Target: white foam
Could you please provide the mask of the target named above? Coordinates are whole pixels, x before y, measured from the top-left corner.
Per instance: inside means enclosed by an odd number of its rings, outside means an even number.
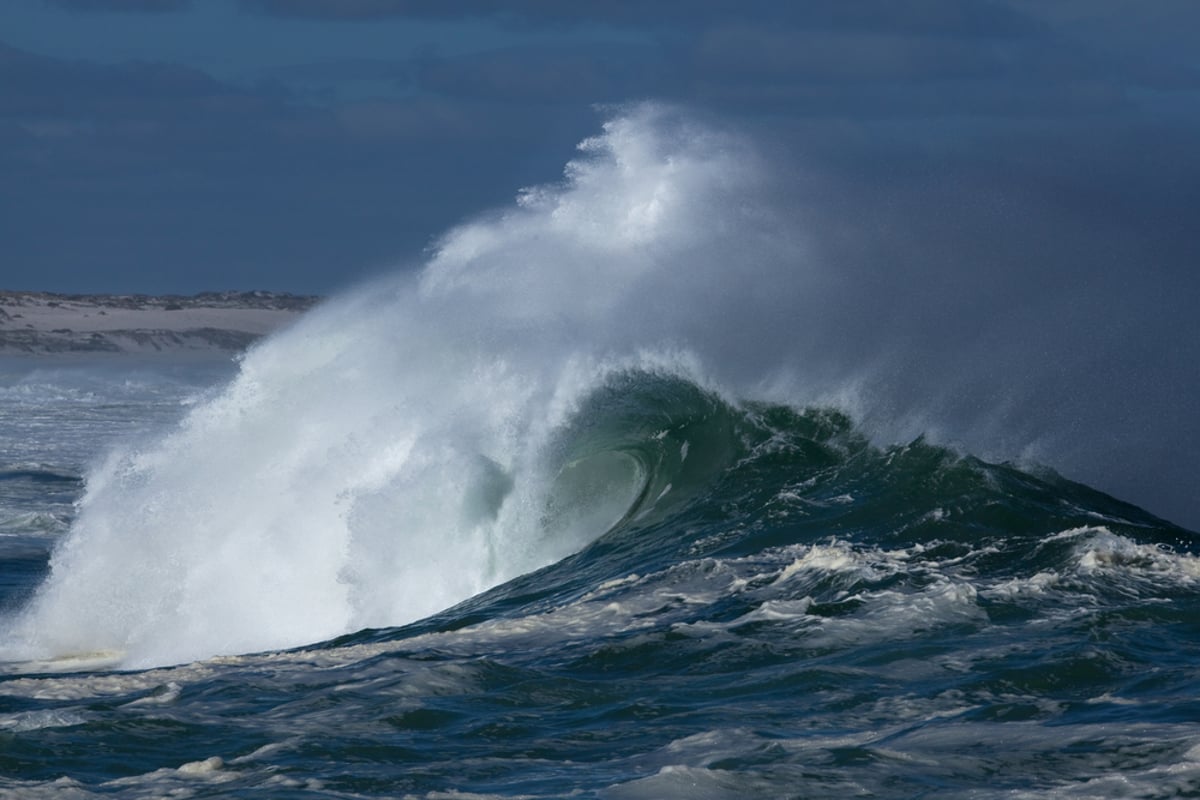
[[[1190,585],[1200,579],[1200,559],[1189,553],[1177,553],[1158,545],[1138,543],[1126,537],[1114,534],[1106,528],[1099,527],[1089,530],[1076,550],[1077,568],[1083,574],[1118,573],[1137,578],[1158,577],[1166,578],[1178,583]]]
[[[1021,596],[1041,596],[1053,589],[1059,584],[1061,576],[1056,572],[1052,571],[1041,571],[1029,577],[1017,577],[996,583],[983,592],[986,597],[995,598],[1013,599]]]
[[[0,731],[15,733],[25,732],[47,728],[68,727],[87,723],[87,716],[80,712],[68,709],[48,709],[0,715]]]
[[[764,796],[763,792],[773,795],[784,788],[773,782],[729,771],[711,769],[680,764],[664,766],[655,775],[608,788],[601,796],[609,798],[686,798],[690,800],[731,800],[753,796]]]
[[[898,568],[894,558],[882,559],[876,554],[859,552],[846,544],[835,541],[828,545],[816,545],[805,549],[803,553],[780,572],[776,578],[776,582],[787,581],[802,573],[815,573],[823,575],[833,573],[852,573],[856,578],[877,579],[881,574],[881,568],[893,573]],[[891,565],[884,566],[891,560]]]

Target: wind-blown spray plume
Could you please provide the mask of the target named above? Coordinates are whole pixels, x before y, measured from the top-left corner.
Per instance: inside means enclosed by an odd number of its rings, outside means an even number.
[[[91,472],[73,529],[54,554],[51,574],[26,610],[7,624],[8,657],[116,650],[126,665],[139,666],[299,645],[365,627],[403,624],[451,605],[505,579],[556,560],[601,534],[648,491],[636,459],[594,459],[585,477],[565,478],[561,436],[586,398],[612,374],[628,369],[684,375],[703,383],[701,363],[730,378],[761,359],[759,333],[784,322],[787,297],[803,279],[801,249],[755,198],[761,166],[745,143],[690,123],[666,109],[644,105],[610,121],[567,168],[563,183],[525,190],[515,206],[448,232],[419,273],[403,272],[333,301],[246,354],[231,385],[204,401],[162,439],[119,448]],[[573,494],[572,511],[550,494]]]

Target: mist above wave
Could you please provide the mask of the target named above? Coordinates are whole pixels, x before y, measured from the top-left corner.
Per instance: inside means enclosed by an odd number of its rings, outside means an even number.
[[[777,261],[748,253],[747,235],[787,252],[793,243],[772,239],[768,212],[751,204],[757,164],[745,145],[649,105],[609,122],[557,184],[525,191],[514,207],[447,233],[419,274],[402,272],[326,304],[297,325],[248,352],[235,379],[158,440],[119,447],[90,476],[74,527],[54,555],[51,575],[28,609],[8,626],[13,656],[116,650],[135,666],[302,644],[360,628],[401,624],[439,610],[514,575],[561,558],[604,530],[544,530],[545,493],[555,476],[543,453],[555,430],[610,372],[632,366],[701,377],[694,346],[721,341],[709,312],[724,291],[720,280],[735,257],[748,269],[767,270]]]

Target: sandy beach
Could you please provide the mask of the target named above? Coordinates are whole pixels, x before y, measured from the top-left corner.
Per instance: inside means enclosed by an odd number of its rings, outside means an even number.
[[[268,292],[209,292],[188,296],[106,295],[74,295],[0,290],[0,355],[99,354],[197,352],[235,352],[244,349],[258,339],[292,321],[319,301],[317,297]]]

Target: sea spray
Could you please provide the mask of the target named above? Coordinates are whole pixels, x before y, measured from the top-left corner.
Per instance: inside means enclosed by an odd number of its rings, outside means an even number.
[[[640,464],[618,456],[593,456],[586,480],[562,477],[574,464],[555,461],[553,441],[583,400],[613,375],[629,369],[687,376],[698,385],[714,385],[701,365],[754,363],[760,343],[743,335],[750,308],[760,308],[759,320],[780,314],[780,264],[786,260],[795,279],[802,277],[801,251],[754,201],[760,166],[743,142],[691,124],[669,110],[645,105],[611,121],[568,167],[562,183],[523,191],[515,207],[455,229],[440,240],[420,272],[403,272],[334,300],[244,355],[237,377],[157,441],[125,444],[91,472],[73,529],[53,554],[51,575],[24,612],[6,623],[6,658],[29,658],[88,652],[119,652],[126,666],[143,666],[304,644],[366,627],[403,624],[439,610],[497,583],[560,558],[601,534],[646,493]],[[564,516],[548,495],[567,486],[585,511]],[[741,274],[734,292],[725,284],[730,270]]]

